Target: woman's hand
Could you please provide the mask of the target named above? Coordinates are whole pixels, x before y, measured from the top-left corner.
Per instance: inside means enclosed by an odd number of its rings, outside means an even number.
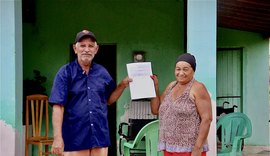
[[[202,151],[200,149],[196,148],[195,147],[192,151],[191,156],[201,156],[202,155]]]
[[[154,74],[150,76],[153,81],[154,81],[154,85],[157,90],[158,86],[158,80],[157,75]]]

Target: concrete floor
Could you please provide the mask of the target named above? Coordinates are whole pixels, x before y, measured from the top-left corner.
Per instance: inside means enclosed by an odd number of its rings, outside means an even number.
[[[245,146],[243,150],[243,156],[270,156],[270,147],[268,146]]]

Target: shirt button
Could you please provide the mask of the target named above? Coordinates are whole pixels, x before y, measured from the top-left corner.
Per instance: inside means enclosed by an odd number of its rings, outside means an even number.
[[[91,99],[88,100],[91,101]]]

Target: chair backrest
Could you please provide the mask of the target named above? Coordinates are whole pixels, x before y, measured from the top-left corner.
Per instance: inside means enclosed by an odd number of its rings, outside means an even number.
[[[155,120],[153,124],[150,129],[149,127],[148,129],[145,136],[146,152],[146,156],[161,156],[161,152],[158,152],[157,145],[158,147],[158,137],[159,139],[158,133],[159,125],[159,121],[157,120],[156,122]]]
[[[239,112],[234,112],[236,113],[231,113],[223,116],[219,119],[216,126],[218,131],[219,127],[221,130],[221,150],[219,151],[233,152],[241,152],[242,144],[243,139],[250,137],[252,133],[252,127],[250,119],[244,114]]]
[[[133,144],[134,142],[134,147],[138,146],[138,144],[143,140],[141,139],[145,138],[146,156],[157,156],[162,155],[162,152],[158,152],[157,149],[158,138],[159,120],[155,120],[147,124],[140,130],[135,138]]]
[[[136,136],[143,127],[147,124],[157,119],[129,119],[128,134],[128,136],[127,140],[134,140]]]
[[[49,128],[48,121],[49,123],[48,112],[48,96],[39,94],[34,94],[36,95],[30,95],[26,97],[26,139],[31,138],[29,137],[36,138],[42,138],[40,137],[48,138],[48,132]],[[32,134],[29,135],[29,126],[30,120],[31,118],[32,126]],[[45,134],[43,134],[41,133],[42,129],[43,121],[45,119]],[[43,118],[44,114],[45,116],[45,118]],[[30,117],[29,115],[30,113]]]

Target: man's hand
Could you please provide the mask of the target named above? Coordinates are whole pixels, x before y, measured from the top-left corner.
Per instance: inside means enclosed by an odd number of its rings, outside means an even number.
[[[127,76],[128,77],[126,77],[122,80],[121,85],[123,85],[125,88],[128,87],[130,82],[132,82],[132,79]]]
[[[53,142],[51,152],[52,150],[52,154],[55,154],[59,156],[63,156],[64,148],[64,143],[62,137],[55,137]]]

